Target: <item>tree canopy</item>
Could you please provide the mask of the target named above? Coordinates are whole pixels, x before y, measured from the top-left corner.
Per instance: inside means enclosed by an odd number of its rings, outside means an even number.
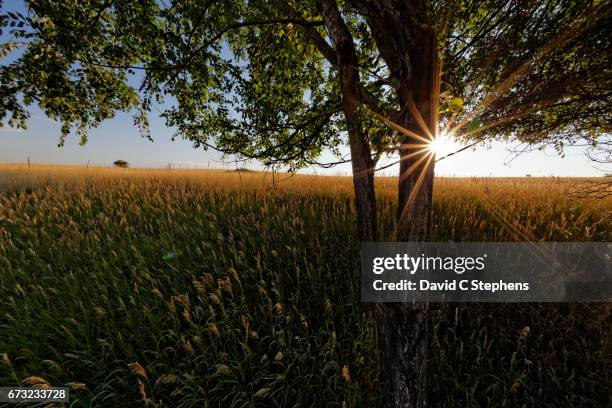
[[[0,21],[4,39],[0,48],[0,119],[10,126],[25,127],[31,105],[38,104],[49,117],[62,123],[62,139],[73,131],[85,143],[88,130],[121,111],[131,111],[144,136],[149,137],[147,115],[159,106],[166,123],[194,144],[261,160],[266,164],[285,163],[295,168],[316,163],[323,149],[337,150],[345,142],[338,74],[337,53],[321,12],[321,2],[273,0],[237,1],[76,0],[70,1],[26,1],[27,13],[2,13]],[[411,59],[401,48],[411,46],[410,28],[404,36],[381,37],[381,25],[397,23],[410,27],[430,26],[435,30],[441,62],[440,125],[467,139],[514,138],[530,143],[556,145],[605,142],[610,133],[612,79],[609,54],[612,25],[609,1],[516,1],[437,0],[414,2],[416,9],[389,1],[334,1],[355,45],[359,74],[359,120],[375,159],[397,148],[398,135],[379,118],[394,120],[403,110],[397,95],[398,80],[389,59]]]

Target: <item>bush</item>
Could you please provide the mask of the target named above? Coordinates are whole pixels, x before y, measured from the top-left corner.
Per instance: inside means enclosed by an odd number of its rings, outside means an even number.
[[[122,168],[127,168],[129,167],[129,163],[127,161],[123,160],[117,160],[113,163],[115,167]]]

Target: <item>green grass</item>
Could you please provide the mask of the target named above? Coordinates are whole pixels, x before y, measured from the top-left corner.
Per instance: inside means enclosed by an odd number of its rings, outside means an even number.
[[[181,407],[320,406],[372,407],[380,404],[382,368],[378,359],[375,326],[360,298],[352,198],[343,188],[305,189],[298,183],[274,192],[241,182],[255,174],[226,173],[225,180],[233,180],[232,188],[176,174],[101,172],[76,176],[29,174],[29,178],[9,183],[0,194],[0,354],[0,383],[4,386],[46,381],[55,386],[72,385],[73,406],[169,406]],[[429,387],[431,406],[609,407],[612,384],[609,333],[612,321],[608,304],[521,305],[491,304],[435,304],[430,316]],[[527,237],[545,240],[610,240],[609,204],[566,203],[554,185],[540,181],[512,187],[492,180],[441,183],[436,189],[433,240],[504,241]],[[380,192],[381,232],[387,236],[393,225],[394,204],[391,194]]]

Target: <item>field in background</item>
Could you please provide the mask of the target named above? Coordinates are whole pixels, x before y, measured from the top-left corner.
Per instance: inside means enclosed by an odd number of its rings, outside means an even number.
[[[126,169],[106,167],[94,167],[59,165],[44,165],[0,164],[0,191],[18,191],[30,187],[44,186],[50,184],[85,183],[89,180],[99,180],[110,177],[127,178],[141,178],[178,181],[216,187],[223,187],[235,190],[269,189],[274,188],[283,191],[301,191],[352,194],[352,178],[342,176],[318,176],[299,174],[276,173],[245,170],[241,171],[221,169],[206,170],[202,169],[146,169],[136,168]],[[527,194],[548,195],[552,193],[556,200],[573,191],[577,186],[592,180],[602,180],[596,178],[542,177],[500,178],[478,177],[455,178],[445,177],[436,179],[436,195],[444,194],[454,189],[459,189],[461,193],[468,192],[493,194],[498,193],[505,195],[509,193],[522,195]],[[377,177],[376,181],[378,192],[385,195],[396,195],[397,177]],[[593,207],[607,208],[611,212],[612,199],[603,202],[587,200],[580,203]]]
[[[160,406],[377,406],[382,390],[374,324],[365,306],[360,303],[351,178],[275,175],[251,172],[115,169],[51,166],[0,165],[0,385],[47,381],[55,386],[70,384],[79,406],[109,406],[121,404]],[[608,304],[516,305],[454,304],[432,306],[429,386],[432,406],[510,406],[593,407],[610,405],[612,365],[609,334],[612,323]],[[481,179],[436,179],[432,240],[477,241],[537,240],[558,241],[609,241],[612,237],[612,200],[579,200],[570,194],[584,179]],[[390,237],[394,226],[396,178],[378,178],[381,237]]]

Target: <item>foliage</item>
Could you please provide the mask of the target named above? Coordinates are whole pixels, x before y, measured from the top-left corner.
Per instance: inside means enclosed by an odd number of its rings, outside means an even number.
[[[547,1],[543,2],[501,1],[472,1],[448,2],[454,8],[446,22],[450,35],[443,39],[445,71],[443,78],[445,92],[461,96],[466,103],[466,115],[459,115],[455,123],[476,118],[484,125],[463,129],[474,137],[484,137],[489,133],[535,145],[550,144],[562,149],[565,144],[592,144],[609,142],[612,119],[609,109],[612,95],[612,65],[608,54],[602,50],[612,47],[612,16],[609,1]]]
[[[29,106],[37,102],[48,116],[63,123],[62,138],[74,130],[85,143],[88,129],[122,111],[131,111],[144,136],[149,136],[147,114],[157,108],[168,125],[177,128],[176,135],[194,141],[194,145],[258,159],[271,166],[281,162],[295,168],[315,163],[325,148],[338,154],[345,128],[341,115],[336,54],[332,48],[316,1],[217,1],[200,0],[173,2],[112,0],[27,1],[28,15],[13,13],[0,15],[0,28],[10,34],[0,48],[0,118],[12,126],[25,127]],[[442,64],[441,122],[463,137],[479,140],[495,137],[514,138],[533,144],[552,143],[560,149],[567,143],[609,143],[611,88],[609,55],[612,6],[606,1],[575,0],[521,1],[434,0],[417,2],[415,7],[426,11],[415,24],[437,26]],[[407,107],[398,106],[396,91],[398,84],[381,56],[380,46],[360,8],[380,9],[377,2],[337,1],[338,7],[356,45],[362,81],[359,85],[360,102],[366,109],[359,118],[375,158],[396,150],[398,137],[367,110],[392,118]],[[394,16],[413,9],[410,2],[397,2]],[[410,59],[408,50],[397,49],[397,57]]]
[[[0,182],[0,351],[0,383],[7,386],[31,382],[34,375],[54,385],[72,386],[73,406],[143,406],[205,406],[377,406],[381,396],[381,372],[378,360],[374,320],[359,301],[360,291],[356,274],[357,241],[337,239],[354,235],[351,179],[296,175],[270,190],[271,175],[221,171],[86,169],[73,167],[4,165]],[[583,407],[610,406],[610,360],[603,352],[609,340],[609,306],[602,304],[544,305],[448,304],[432,307],[429,358],[431,406],[536,406]],[[437,179],[434,219],[436,241],[508,241],[518,237],[489,210],[494,204],[516,228],[535,239],[563,241],[611,240],[610,201],[570,201],[565,194],[577,180],[532,178],[519,183],[512,179]],[[385,237],[395,223],[394,180],[383,178],[379,182],[381,224]]]

